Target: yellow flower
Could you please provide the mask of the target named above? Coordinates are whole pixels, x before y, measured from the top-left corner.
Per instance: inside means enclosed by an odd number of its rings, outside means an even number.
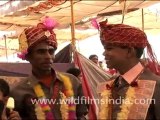
[[[36,116],[38,120],[45,120],[45,115],[41,107],[37,104],[35,104],[35,110]]]
[[[130,108],[132,105],[134,101],[135,97],[135,88],[130,86],[127,91],[126,94],[124,101],[124,103],[120,106],[121,110],[122,111],[118,113],[117,118],[118,120],[127,119],[128,117],[129,112]],[[126,102],[127,101],[129,102]]]
[[[69,77],[66,76],[62,74],[59,74],[62,79],[63,82],[65,87],[65,90],[72,90],[72,85]]]
[[[50,109],[51,108],[47,105],[48,106],[44,106],[43,109],[45,111],[49,111]]]
[[[73,90],[67,90],[66,92],[66,96],[70,97],[74,95]]]
[[[40,85],[38,84],[34,86],[34,90],[36,95],[38,96],[36,97],[41,97],[45,96],[43,91]]]
[[[64,103],[62,105],[61,103],[60,109],[62,117],[62,120],[68,120],[68,104]],[[60,92],[61,100],[65,101],[66,97],[62,92]]]
[[[117,120],[124,120],[128,118],[129,111],[131,106],[133,105],[135,98],[135,88],[130,86],[127,91],[126,94],[125,99],[123,101],[122,105],[120,106],[121,110],[117,115]],[[109,119],[109,108],[110,110],[109,105],[109,99],[111,94],[111,90],[104,90],[101,94],[101,101],[100,101],[101,103],[99,115],[99,119]]]
[[[74,106],[69,106],[68,110],[69,109],[71,111],[75,111],[76,109],[76,107]]]
[[[109,105],[109,98],[111,94],[111,90],[105,90],[101,93],[101,97],[102,97],[100,102],[101,102],[100,110],[99,115],[99,119],[108,119]]]

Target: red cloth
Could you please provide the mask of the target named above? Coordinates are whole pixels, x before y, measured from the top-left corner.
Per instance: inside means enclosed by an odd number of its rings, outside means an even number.
[[[146,34],[142,31],[139,29],[128,25],[122,24],[108,24],[104,21],[100,23],[100,37],[103,44],[111,45],[124,46],[135,47],[144,48],[146,47],[148,43]]]
[[[29,48],[37,44],[42,41],[46,41],[47,42],[54,47],[57,48],[57,42],[55,33],[51,30],[47,29],[43,23],[40,23],[35,27],[25,29],[25,33],[27,40],[28,48]]]
[[[123,24],[107,24],[107,21],[103,21],[99,23],[100,25],[100,38],[103,45],[112,46],[121,46],[119,47],[125,46],[130,47],[143,48],[147,47],[147,56],[151,62],[153,62],[152,68],[153,66],[156,72],[154,73],[159,73],[159,71],[157,67],[157,63],[158,64],[156,56],[153,51],[147,39],[147,37],[145,33],[141,30],[135,27]]]
[[[113,75],[117,72],[116,71],[115,69],[110,69],[106,72],[108,72]]]

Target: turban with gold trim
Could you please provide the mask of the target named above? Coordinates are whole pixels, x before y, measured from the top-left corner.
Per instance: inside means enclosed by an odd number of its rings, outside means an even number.
[[[157,67],[158,64],[157,59],[147,39],[147,37],[145,33],[141,30],[135,27],[123,24],[108,24],[107,21],[103,21],[99,23],[100,29],[100,39],[103,45],[112,46],[110,45],[122,47],[125,46],[139,48],[147,48],[147,53],[149,60],[153,62],[153,66],[151,66],[155,68],[155,73],[159,73],[159,71]]]
[[[25,60],[25,57],[28,52],[29,49],[36,45],[40,42],[45,41],[56,49],[57,49],[57,44],[56,35],[53,31],[53,29],[57,23],[52,19],[51,19],[48,17],[46,17],[44,21],[42,23],[38,23],[37,26],[32,27],[28,28],[27,28],[20,34],[19,39],[19,50],[21,53],[22,54],[18,54],[18,57],[24,60]]]
[[[100,23],[100,38],[103,44],[108,45],[126,46],[133,47],[145,48],[147,46],[148,42],[147,37],[145,33],[139,29],[128,25],[122,24],[106,24],[108,23],[104,21]]]

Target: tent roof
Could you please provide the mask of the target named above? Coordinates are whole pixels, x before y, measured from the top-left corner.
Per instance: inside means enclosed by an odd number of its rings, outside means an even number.
[[[35,2],[31,1],[21,1],[21,7],[15,11],[14,7],[10,6],[10,11],[6,12],[1,10],[0,23],[0,30],[17,30],[17,35],[19,35],[24,28],[27,27],[35,25],[42,20],[45,16],[49,16],[57,20],[60,25],[57,28],[56,32],[60,34],[61,35],[57,35],[59,40],[70,39],[70,35],[71,13],[70,1],[64,0],[58,0],[58,3],[54,3],[52,6],[48,3],[50,2],[40,1]],[[109,18],[112,24],[113,23],[120,23],[122,18],[121,15],[113,17],[111,16],[114,15],[121,14],[122,6],[122,4],[120,4],[119,0],[105,1],[93,1],[95,0],[89,1],[84,0],[78,1],[74,1],[74,16],[76,24],[76,29],[80,29],[81,30],[93,28],[90,24],[86,24],[88,19],[97,16],[102,19],[108,16],[110,16]],[[137,1],[127,1],[127,9],[135,9],[144,8],[157,3],[160,2],[160,1],[149,1],[139,0]],[[134,20],[135,25],[139,25],[136,27],[141,27],[141,24],[137,24],[137,17],[141,17],[141,12],[137,12],[136,14],[129,14],[127,18],[124,19],[127,19],[128,24],[133,24]],[[83,39],[88,36],[96,34],[98,32],[90,32],[84,31],[82,32],[76,32],[76,35],[80,34],[78,35],[80,36],[76,36],[76,39]],[[51,7],[49,8],[51,9],[42,7],[42,3],[48,6],[50,5]],[[147,15],[151,18],[153,17],[150,17],[155,15],[151,13]],[[64,28],[68,32],[64,33]],[[148,27],[148,23],[144,26]],[[131,22],[128,18],[132,19],[132,21]],[[157,27],[157,25],[156,25],[152,27]],[[62,35],[63,32],[63,37]]]
[[[22,31],[27,27],[33,26],[42,20],[45,16],[49,16],[57,20],[60,25],[54,30],[57,36],[58,44],[71,40],[71,32],[70,28],[71,20],[71,10],[70,1],[66,0],[44,0],[40,1],[19,1],[21,2],[15,1],[10,1],[0,5],[0,31],[16,31],[16,34],[11,33],[11,35],[8,35],[9,39],[6,41],[7,45],[7,49],[18,49],[18,41],[12,38],[17,38]],[[75,0],[74,3],[74,16],[76,25],[75,26],[76,29],[75,33],[75,37],[77,40],[84,39],[88,37],[93,35],[98,34],[98,30],[94,29],[91,23],[91,18],[97,18],[98,22],[108,18],[109,23],[121,23],[122,19],[122,11],[123,5],[118,2],[123,0],[100,1],[90,0],[80,0],[82,1]],[[135,26],[141,28],[142,26],[142,13],[140,8],[144,8],[144,19],[145,25],[144,23],[145,30],[154,33],[158,33],[160,28],[160,19],[158,18],[158,14],[151,11],[147,7],[155,4],[160,2],[160,1],[156,1],[152,0],[148,1],[140,0],[136,1],[134,0],[132,1],[128,0],[126,5],[129,13],[125,15],[124,23]],[[0,43],[1,55],[5,55],[5,43],[4,39],[0,39]],[[11,5],[13,4],[10,2],[18,2],[18,7],[10,6],[8,10],[1,7],[7,7],[8,3]],[[8,54],[13,54],[16,50],[8,50]],[[55,3],[51,5],[48,1],[52,1]]]

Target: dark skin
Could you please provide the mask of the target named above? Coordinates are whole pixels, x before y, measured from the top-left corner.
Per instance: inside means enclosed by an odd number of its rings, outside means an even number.
[[[35,75],[38,78],[42,78],[46,76],[51,75],[51,66],[53,63],[55,51],[55,48],[47,43],[48,42],[40,42],[40,43],[32,48],[31,53],[30,52],[27,56],[27,60],[31,63],[32,67],[32,71]]]
[[[119,71],[119,73],[123,75],[125,73],[129,70],[139,62],[139,58],[137,58],[135,49],[132,47],[125,48],[114,46],[108,46],[104,45],[104,48],[105,50],[103,54],[105,57],[106,63],[108,68],[113,69],[113,68]]]

